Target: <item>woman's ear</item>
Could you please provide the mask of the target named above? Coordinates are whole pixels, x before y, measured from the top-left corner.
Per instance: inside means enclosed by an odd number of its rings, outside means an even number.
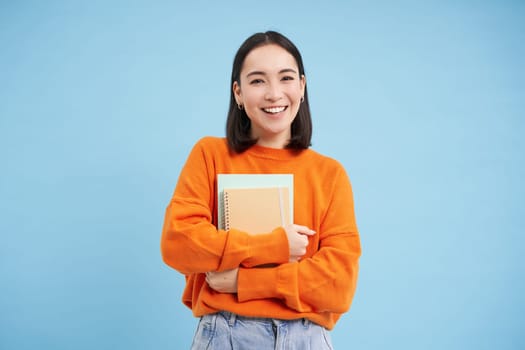
[[[232,88],[235,98],[236,102],[238,105],[242,105],[242,99],[241,90],[240,86],[237,81],[234,81]]]
[[[301,80],[300,82],[301,86],[301,90],[302,96],[304,96],[306,84],[306,79],[305,75],[301,75]]]

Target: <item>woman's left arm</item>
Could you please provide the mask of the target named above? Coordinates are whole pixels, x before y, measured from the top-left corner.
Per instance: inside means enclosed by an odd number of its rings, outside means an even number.
[[[358,272],[358,260],[361,254],[360,240],[355,219],[352,188],[349,179],[343,169],[334,178],[335,189],[332,193],[332,197],[321,226],[318,251],[311,256],[298,262],[287,263],[271,268],[239,268],[237,279],[237,290],[239,302],[257,299],[276,298],[281,299],[289,307],[299,312],[326,312],[343,313],[348,311],[356,288]]]

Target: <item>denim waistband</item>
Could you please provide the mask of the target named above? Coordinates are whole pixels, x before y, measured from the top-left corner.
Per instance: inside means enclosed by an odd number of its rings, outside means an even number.
[[[289,320],[243,316],[227,311],[222,311],[202,316],[199,322],[191,349],[213,349],[220,350],[231,349],[294,350],[314,349],[319,350],[333,350],[329,333],[325,328],[304,318]]]
[[[269,318],[255,317],[243,316],[233,313],[226,311],[220,311],[218,314],[225,318],[230,326],[235,325],[236,320],[239,319],[271,324],[277,326],[288,323],[302,323],[303,326],[306,326],[313,322],[305,318],[296,319],[288,320]]]

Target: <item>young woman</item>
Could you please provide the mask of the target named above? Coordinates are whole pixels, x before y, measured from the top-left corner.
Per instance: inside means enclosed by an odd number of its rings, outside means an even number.
[[[349,308],[355,291],[358,272],[358,260],[361,253],[360,242],[355,219],[351,185],[342,164],[310,149],[312,126],[307,94],[305,73],[301,56],[294,44],[281,34],[271,31],[250,36],[238,50],[233,63],[230,104],[226,128],[227,138],[204,137],[194,146],[181,173],[172,199],[167,208],[161,243],[162,255],[165,263],[184,274],[187,280],[182,300],[200,320],[191,349],[332,349],[328,332]],[[272,232],[254,235],[233,228],[227,231],[217,228],[217,174],[294,174],[294,224],[275,228]]]

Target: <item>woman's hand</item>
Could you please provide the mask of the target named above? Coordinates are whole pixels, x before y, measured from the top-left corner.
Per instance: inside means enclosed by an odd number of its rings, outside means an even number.
[[[222,293],[237,293],[237,288],[238,268],[233,269],[220,272],[206,272],[206,281],[211,288],[216,291]]]
[[[290,224],[284,228],[286,232],[288,239],[290,251],[290,262],[294,262],[299,261],[302,256],[306,253],[306,249],[308,245],[308,236],[314,235],[315,231],[312,230],[308,227],[294,224]]]

